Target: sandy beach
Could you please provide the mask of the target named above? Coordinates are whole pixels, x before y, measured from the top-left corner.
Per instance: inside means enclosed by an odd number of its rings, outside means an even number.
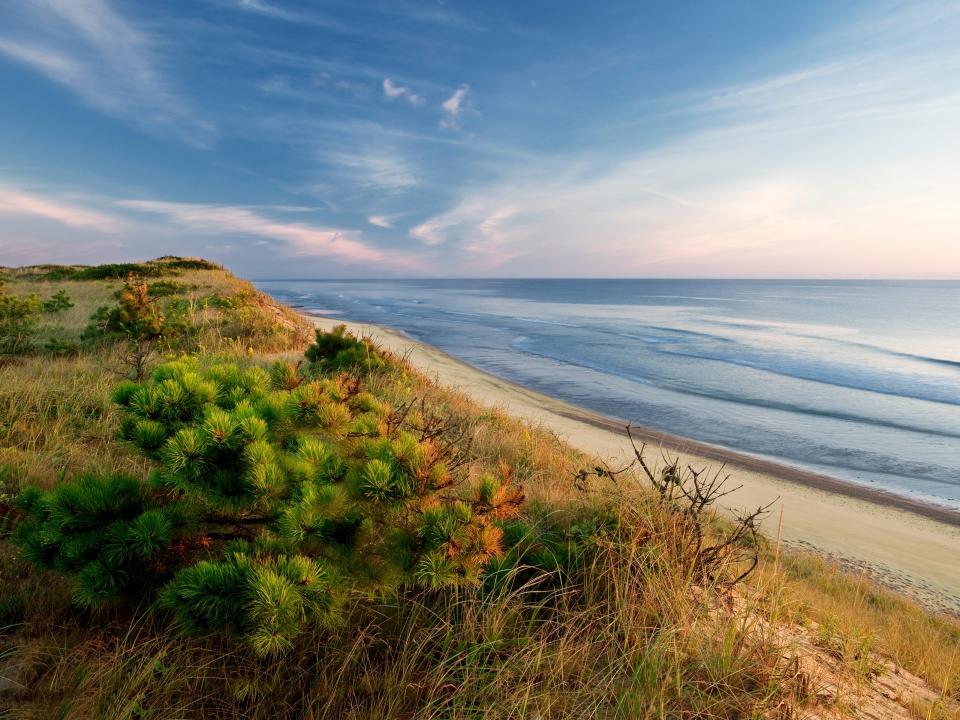
[[[788,545],[810,549],[832,557],[849,566],[860,568],[890,587],[905,591],[931,606],[960,611],[960,514],[943,509],[697,442],[636,427],[634,437],[696,468],[725,466],[733,484],[743,486],[724,500],[729,508],[753,508],[776,501],[764,527],[768,534],[775,535],[782,507],[782,538]],[[397,331],[373,325],[346,323],[349,328],[408,358],[412,364],[442,384],[464,392],[476,400],[548,429],[575,447],[615,466],[634,456],[622,421],[611,419],[530,390],[471,367],[433,347],[418,342]],[[317,327],[328,329],[342,321],[326,317],[310,317]]]

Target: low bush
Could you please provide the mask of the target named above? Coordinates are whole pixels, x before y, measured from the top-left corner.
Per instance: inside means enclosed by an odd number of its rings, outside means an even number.
[[[135,380],[140,381],[145,377],[150,362],[157,353],[161,342],[186,333],[188,326],[184,313],[176,313],[171,317],[166,316],[153,296],[147,283],[131,275],[126,278],[124,286],[118,293],[118,303],[115,307],[102,306],[95,311],[82,335],[83,341],[88,344],[100,342],[121,340],[126,343],[127,350],[123,361],[132,368]]]
[[[5,294],[0,287],[0,354],[20,354],[30,350],[40,322],[42,309],[42,302],[36,294],[17,296]]]
[[[116,263],[78,268],[69,279],[82,280],[103,280],[107,279],[120,280],[132,275],[145,278],[162,276],[170,273],[169,269],[162,265],[156,265],[145,263]]]
[[[43,301],[42,306],[43,313],[58,313],[73,307],[75,305],[67,294],[65,290],[61,289],[47,300]]]
[[[524,494],[505,469],[501,476],[483,475],[470,488],[456,487],[465,482],[460,451],[435,422],[417,427],[345,376],[305,379],[291,388],[291,368],[242,368],[234,364],[202,365],[193,359],[158,366],[148,384],[121,384],[113,395],[124,411],[122,436],[157,464],[148,484],[124,475],[84,475],[46,492],[27,488],[16,501],[26,516],[13,537],[33,563],[75,575],[74,600],[84,606],[157,597],[188,631],[202,633],[232,631],[240,634],[261,656],[286,651],[306,628],[336,623],[344,597],[356,593],[379,596],[407,586],[437,589],[479,584],[487,564],[505,551],[499,522],[518,513]]]
[[[82,346],[80,343],[56,337],[50,337],[43,347],[44,352],[49,355],[56,357],[69,357],[77,355],[82,351]]]
[[[178,295],[189,289],[187,285],[174,281],[163,280],[150,283],[150,289],[151,295],[156,298]]]
[[[184,258],[177,256],[164,256],[150,262],[150,264],[157,265],[162,265],[164,268],[182,270],[223,270],[223,266],[200,258]]]
[[[314,343],[307,349],[305,354],[308,361],[321,369],[338,371],[356,368],[367,370],[374,370],[384,366],[383,356],[369,339],[359,338],[348,332],[346,326],[341,324],[326,332],[317,328]]]

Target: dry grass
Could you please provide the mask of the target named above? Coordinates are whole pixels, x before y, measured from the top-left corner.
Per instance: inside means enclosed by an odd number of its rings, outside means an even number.
[[[647,535],[638,533],[651,518],[642,512],[623,518],[628,532],[568,579],[542,576],[492,592],[465,592],[459,595],[410,595],[379,604],[358,601],[346,628],[304,639],[295,653],[277,661],[260,661],[223,640],[185,641],[170,636],[171,629],[142,618],[125,626],[118,617],[61,625],[56,635],[42,634],[23,643],[19,655],[28,659],[31,690],[22,692],[21,717],[46,717],[56,713],[78,718],[209,717],[238,718],[520,718],[751,717],[794,698],[798,688],[784,672],[778,650],[734,613],[717,613],[708,591],[694,587],[665,556],[653,562]]]
[[[783,620],[805,624],[816,623],[823,642],[837,646],[855,663],[870,661],[859,649],[871,650],[889,658],[902,667],[922,677],[947,698],[960,700],[960,618],[929,611],[907,598],[885,589],[863,575],[855,575],[816,555],[796,552],[784,555],[776,565],[770,560],[762,566],[756,581],[758,585],[776,586]]]
[[[116,441],[118,416],[108,394],[119,379],[116,374],[105,371],[105,367],[119,365],[106,351],[102,357],[84,355],[74,358],[24,358],[0,367],[0,466],[8,466],[8,473],[17,476],[18,485],[33,484],[49,487],[64,477],[89,469],[111,468],[141,476],[146,470],[146,462]]]
[[[147,279],[148,284],[168,292],[160,300],[162,307],[174,301],[183,305],[187,318],[194,329],[196,347],[208,352],[235,351],[248,352],[276,352],[295,347],[303,347],[312,335],[311,327],[293,310],[277,303],[254,288],[248,281],[237,278],[225,270],[171,270],[169,275]],[[92,314],[98,307],[116,304],[116,294],[123,284],[121,280],[40,280],[32,267],[9,271],[5,282],[6,292],[13,295],[36,294],[45,299],[63,289],[75,305],[60,313],[45,316],[37,340],[39,347],[52,337],[74,342],[78,341]]]

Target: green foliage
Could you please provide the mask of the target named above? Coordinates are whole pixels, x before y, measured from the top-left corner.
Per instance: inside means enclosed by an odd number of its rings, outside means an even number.
[[[31,267],[31,279],[46,281],[54,281],[71,280],[75,278],[80,268],[71,266],[47,264],[42,264]]]
[[[148,364],[157,352],[159,343],[186,334],[189,324],[183,309],[175,309],[170,316],[165,315],[156,298],[152,296],[146,282],[131,275],[125,281],[124,286],[118,293],[118,304],[113,307],[100,307],[92,316],[90,322],[83,332],[82,339],[88,344],[104,340],[124,340],[128,346],[124,360],[133,370],[134,378],[139,381],[145,377]]]
[[[337,371],[355,368],[370,371],[384,367],[386,363],[381,353],[369,339],[359,339],[348,331],[345,325],[338,325],[328,332],[317,329],[315,343],[308,348],[305,353],[307,360],[321,369]]]
[[[35,294],[20,296],[8,295],[3,292],[0,286],[0,354],[20,354],[30,350],[41,319],[42,305],[40,298]]]
[[[202,259],[165,256],[142,263],[114,263],[91,266],[39,265],[29,267],[31,278],[37,280],[52,281],[75,280],[73,281],[121,280],[131,275],[146,278],[153,278],[168,275],[177,275],[179,270],[223,270],[222,266]]]
[[[200,258],[184,258],[176,256],[164,256],[149,262],[152,266],[158,265],[165,269],[186,270],[223,270],[223,266]]]
[[[42,303],[42,310],[46,313],[59,313],[74,306],[74,304],[67,294],[65,290],[61,289],[51,297]]]
[[[180,282],[162,280],[154,282],[150,284],[150,293],[152,297],[157,298],[181,294],[187,290],[188,286]]]
[[[164,322],[164,315],[157,302],[150,294],[148,284],[132,276],[128,276],[118,296],[119,301],[117,306],[99,308],[92,317],[90,324],[84,332],[84,339],[90,340],[105,336],[117,336],[150,341],[157,340],[169,333]]]
[[[258,655],[274,655],[291,649],[295,638],[312,622],[322,621],[329,624],[338,620],[338,600],[335,587],[325,566],[317,560],[303,555],[258,556],[240,543],[219,562],[203,561],[181,571],[162,593],[161,604],[174,612],[192,633],[233,630],[243,634]]]
[[[132,275],[139,277],[158,277],[169,273],[169,265],[158,265],[142,263],[119,263],[117,264],[106,264],[79,268],[70,275],[69,279],[80,280],[99,280],[110,279],[117,280],[126,278]]]
[[[129,597],[154,596],[191,632],[235,632],[261,656],[287,651],[306,627],[336,624],[347,593],[385,594],[406,585],[432,589],[479,584],[486,566],[504,551],[499,521],[517,514],[524,495],[504,467],[499,477],[485,476],[476,490],[454,494],[450,464],[454,450],[435,423],[428,434],[397,420],[389,404],[361,390],[359,382],[348,377],[305,379],[292,364],[276,363],[270,367],[206,364],[190,357],[158,366],[147,383],[123,382],[113,391],[113,400],[123,409],[122,436],[156,464],[146,485],[125,477],[84,476],[46,493],[27,488],[17,502],[27,517],[14,538],[28,560],[76,576],[75,597],[84,606]]]
[[[301,384],[303,380],[299,372],[299,365],[295,365],[286,361],[278,360],[270,368],[270,379],[274,387],[284,390],[293,390]]]
[[[79,343],[54,337],[50,337],[45,344],[43,349],[46,354],[57,357],[69,357],[77,355],[81,352],[82,347]]]
[[[43,351],[48,355],[55,357],[73,357],[80,354],[82,347],[80,343],[55,337],[52,337],[47,340],[43,347]]]
[[[160,557],[170,544],[175,514],[174,508],[155,509],[140,481],[123,475],[83,475],[44,493],[30,487],[18,496],[17,505],[28,517],[14,530],[13,539],[20,546],[24,557],[39,566],[76,574],[74,597],[79,605],[93,606],[128,593],[139,592],[162,567],[151,562]]]

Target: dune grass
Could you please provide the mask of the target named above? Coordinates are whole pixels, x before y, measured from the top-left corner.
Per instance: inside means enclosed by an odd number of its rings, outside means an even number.
[[[918,717],[949,717],[960,694],[960,621],[926,610],[820,558],[763,546],[758,570],[736,589],[694,577],[678,540],[677,516],[633,473],[575,483],[576,474],[597,464],[553,436],[436,384],[396,358],[389,369],[366,379],[372,392],[400,403],[414,401],[466,427],[473,475],[507,463],[527,490],[528,555],[500,582],[454,592],[407,591],[373,602],[359,595],[351,600],[344,626],[302,637],[292,653],[277,659],[258,658],[230,638],[184,638],[167,618],[144,607],[78,611],[72,604],[67,579],[27,568],[7,542],[0,542],[0,673],[12,686],[0,692],[0,717],[35,718],[685,718],[798,717],[817,699],[778,627],[810,627],[810,637],[842,657],[852,676],[869,679],[878,652],[925,679],[943,696],[941,705],[905,696],[902,704]],[[0,530],[10,526],[9,497],[28,484],[49,487],[84,470],[121,471],[145,478],[148,463],[116,438],[120,419],[108,396],[123,370],[116,349],[104,344],[61,359],[35,354],[0,363],[0,517]],[[220,269],[182,269],[150,282],[175,284],[168,297],[186,303],[192,323],[201,328],[189,352],[255,364],[267,356],[302,356],[303,320]],[[7,271],[6,292],[48,295],[65,288],[75,305],[42,332],[78,339],[91,312],[112,300],[120,280],[39,279],[49,270]],[[568,566],[547,569],[538,553],[553,534],[575,528],[590,540],[592,551]],[[613,519],[614,532],[594,532],[599,515]]]

